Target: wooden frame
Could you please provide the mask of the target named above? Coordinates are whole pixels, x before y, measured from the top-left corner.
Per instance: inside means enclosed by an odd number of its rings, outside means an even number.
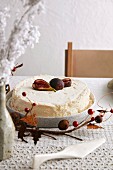
[[[78,50],[72,49],[72,42],[68,42],[68,48],[69,49],[65,50],[65,76],[72,77],[113,77],[113,50]]]

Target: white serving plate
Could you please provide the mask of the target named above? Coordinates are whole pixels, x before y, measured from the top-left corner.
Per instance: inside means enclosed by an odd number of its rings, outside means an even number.
[[[93,101],[94,101],[92,105],[87,109],[82,112],[71,116],[61,117],[53,118],[55,117],[51,117],[47,118],[49,117],[46,118],[42,117],[38,117],[38,127],[45,128],[54,128],[58,127],[58,122],[59,124],[60,120],[67,119],[69,122],[71,126],[74,120],[75,122],[75,120],[79,122],[80,122],[85,119],[86,116],[88,115],[87,112],[88,109],[93,107],[95,103],[95,97],[93,93],[91,93],[90,96]],[[18,112],[14,110],[10,107],[10,103],[12,95],[12,91],[11,91],[7,94],[6,99],[6,104],[7,108],[10,113],[15,112],[21,115],[25,115],[22,113]]]

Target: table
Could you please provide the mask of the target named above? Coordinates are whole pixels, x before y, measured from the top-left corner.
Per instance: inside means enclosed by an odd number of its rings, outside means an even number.
[[[113,170],[113,115],[112,118],[102,124],[103,128],[105,129],[95,129],[97,130],[88,129],[84,127],[76,131],[72,132],[72,134],[81,138],[85,141],[86,141],[102,137],[106,137],[106,143],[104,144],[93,152],[83,159],[75,159],[55,160],[51,160],[44,163],[40,166],[40,169],[46,169],[51,170],[49,169],[56,170],[54,169],[63,170],[68,170],[66,169],[73,170]],[[39,141],[36,146],[34,144],[30,137],[27,137],[28,143],[21,142],[21,140],[18,140],[17,135],[16,133],[15,141],[14,152],[13,156],[9,159],[0,162],[0,170],[31,170],[32,166],[33,156],[38,153],[48,153],[57,152],[61,150],[67,146],[68,145],[77,143],[80,142],[76,140],[66,136],[56,136],[57,140],[54,140],[48,137],[42,137]],[[107,83],[112,79],[108,78],[77,78],[87,83],[89,87],[94,94],[97,101],[105,94],[110,92],[113,91],[107,88]],[[25,76],[14,76],[10,78],[10,83],[11,89],[20,81],[28,77]],[[103,98],[102,103],[106,104],[108,108],[108,106],[109,102],[112,107],[113,107],[113,94],[111,94],[107,97]],[[98,109],[97,103],[94,107],[95,110]]]

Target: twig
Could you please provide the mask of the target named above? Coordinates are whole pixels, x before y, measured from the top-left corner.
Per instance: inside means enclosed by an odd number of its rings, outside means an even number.
[[[73,136],[68,134],[63,134],[65,135],[73,138],[78,140],[83,141],[83,139]]]
[[[45,136],[47,136],[55,140],[58,140],[56,138],[47,134],[43,133],[41,133]]]
[[[87,120],[89,116],[89,115],[85,117],[86,118],[82,120],[79,124],[81,124]]]
[[[48,130],[37,129],[38,132],[42,133],[46,133],[56,135],[66,135],[64,134],[69,133],[78,129],[79,129],[84,126],[91,122],[91,120],[90,122],[89,120],[85,122],[77,127],[73,128],[69,130],[60,131]],[[25,130],[29,132],[30,130],[32,133],[33,129],[28,128]]]
[[[113,94],[113,92],[109,92],[111,93],[107,93],[100,98],[97,103],[97,105],[103,109],[103,108],[100,104],[99,106],[100,99],[101,101],[104,97],[110,95],[108,94]]]
[[[103,121],[104,122],[111,118],[112,117],[112,113],[108,118]]]

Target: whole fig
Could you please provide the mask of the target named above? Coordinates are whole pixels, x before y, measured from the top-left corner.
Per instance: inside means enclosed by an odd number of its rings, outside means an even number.
[[[50,86],[56,90],[62,90],[64,87],[64,83],[61,79],[57,78],[54,78],[50,80]]]

